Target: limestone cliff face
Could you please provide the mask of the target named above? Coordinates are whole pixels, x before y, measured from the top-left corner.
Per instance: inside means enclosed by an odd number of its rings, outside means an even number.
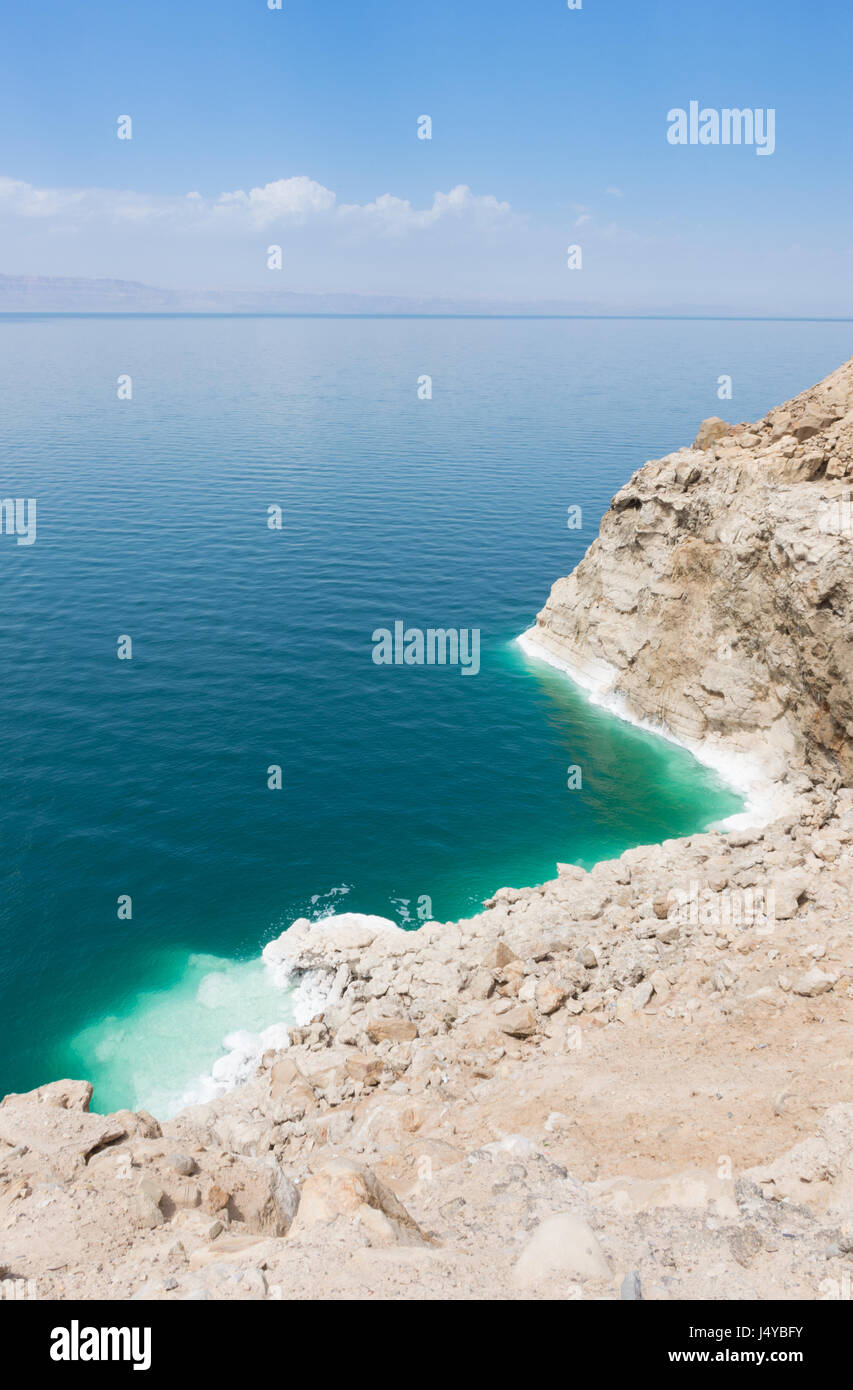
[[[752,425],[705,421],[693,445],[644,465],[616,495],[587,554],[572,575],[556,582],[532,634],[540,645],[605,691],[619,693],[635,715],[661,723],[686,740],[710,737],[760,756],[774,778],[796,771],[835,785],[853,782],[853,492],[853,359],[821,382]]]

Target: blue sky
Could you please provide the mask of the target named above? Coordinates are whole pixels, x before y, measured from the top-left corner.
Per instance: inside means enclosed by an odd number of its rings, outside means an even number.
[[[51,1],[6,9],[2,24],[4,82],[0,88],[0,272],[115,276],[171,286],[266,287],[266,246],[283,246],[275,287],[573,301],[596,310],[853,313],[853,184],[850,179],[852,6],[837,0],[802,5],[795,0],[584,0],[579,12],[560,0],[522,4],[435,0],[284,0],[280,13],[261,0],[147,0],[139,6]],[[674,147],[666,142],[667,112],[694,99],[708,107],[775,108],[776,150],[764,159],[749,147]],[[566,270],[566,245],[582,245],[583,270]],[[117,140],[116,119],[133,117],[133,140]],[[431,115],[433,139],[417,140],[417,117]]]

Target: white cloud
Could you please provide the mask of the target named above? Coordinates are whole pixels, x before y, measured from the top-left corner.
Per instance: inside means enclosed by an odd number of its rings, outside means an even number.
[[[447,193],[436,192],[431,208],[417,209],[408,201],[386,193],[368,205],[342,205],[339,209],[340,216],[351,224],[384,235],[398,236],[425,229],[444,219],[469,220],[478,225],[505,219],[511,214],[510,205],[489,195],[483,196],[474,195],[468,185],[458,185]]]
[[[222,209],[239,211],[247,214],[252,222],[260,226],[268,226],[278,223],[301,223],[311,217],[328,213],[336,208],[336,194],[305,175],[285,179],[280,179],[252,189],[247,193],[242,190],[222,193],[213,205],[216,212]]]
[[[15,214],[27,217],[42,218],[51,216],[70,206],[79,206],[86,196],[85,191],[42,189],[38,189],[23,181],[0,176],[0,208],[6,208]]]
[[[127,279],[171,287],[286,288],[393,293],[491,293],[498,284],[504,294],[513,269],[523,260],[528,233],[526,220],[513,213],[509,204],[462,184],[433,194],[422,206],[388,192],[366,203],[340,202],[333,190],[304,175],[208,194],[195,187],[176,195],[100,188],[44,188],[13,178],[0,178],[0,230],[5,272]],[[270,243],[283,246],[282,273],[276,276],[267,261]]]
[[[304,175],[272,181],[260,187],[223,192],[209,199],[194,190],[183,196],[162,196],[104,189],[40,189],[23,181],[0,177],[0,212],[23,218],[61,218],[65,225],[98,221],[122,224],[151,222],[193,229],[226,225],[239,229],[286,227],[317,220],[386,235],[401,236],[428,228],[443,220],[468,221],[478,225],[508,218],[511,206],[490,195],[476,196],[467,185],[458,185],[446,193],[437,192],[430,207],[418,210],[408,201],[387,193],[366,204],[338,204],[335,192]]]

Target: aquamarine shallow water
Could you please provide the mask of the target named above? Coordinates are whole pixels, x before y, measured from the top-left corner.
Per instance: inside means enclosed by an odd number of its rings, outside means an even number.
[[[412,920],[422,897],[440,920],[471,912],[497,887],[551,877],[558,859],[588,864],[635,844],[693,831],[738,808],[738,800],[685,752],[596,711],[559,673],[526,659],[511,639],[531,624],[553,581],[580,560],[613,493],[643,461],[688,441],[705,415],[750,419],[822,376],[851,354],[849,323],[8,316],[0,318],[0,495],[38,498],[37,544],[25,548],[0,535],[0,646],[2,661],[0,844],[0,1094],[73,1073],[95,1081],[97,1106],[168,1105],[217,1061],[232,1030],[260,1031],[287,1013],[256,960],[261,946],[297,916],[341,907]],[[483,669],[472,679],[449,667],[376,667],[370,634],[398,619],[412,626],[480,628]],[[721,372],[735,381],[731,406],[715,398]],[[133,401],[115,398],[119,373],[133,375]],[[133,661],[116,659],[118,635],[133,636]],[[283,790],[266,788],[268,765],[282,765]],[[283,507],[283,531],[266,528],[269,505]],[[583,768],[583,790],[567,790],[568,765]],[[432,375],[433,400],[417,399],[417,378]],[[583,506],[583,530],[566,528],[570,505]],[[132,895],[132,921],[117,919],[120,894]]]

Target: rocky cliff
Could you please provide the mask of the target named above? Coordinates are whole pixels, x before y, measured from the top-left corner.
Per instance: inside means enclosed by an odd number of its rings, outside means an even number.
[[[693,445],[643,466],[614,497],[596,539],[573,574],[556,582],[531,637],[601,693],[618,693],[635,716],[663,725],[685,740],[710,740],[758,757],[773,780],[804,772],[829,786],[853,781],[853,509],[853,361],[754,424],[729,425],[718,419],[705,420]]]
[[[539,648],[677,734],[750,753],[789,790],[784,812],[764,824],[633,849],[587,873],[569,864],[538,888],[502,888],[474,919],[405,932],[382,919],[351,915],[295,924],[264,952],[270,970],[297,986],[312,1015],[244,1086],[162,1124],[145,1112],[92,1115],[86,1082],[60,1082],[0,1104],[0,1277],[3,1289],[43,1298],[843,1298],[853,1276],[853,960],[850,949],[853,824],[850,748],[850,527],[846,525],[853,375],[849,365],[752,428],[706,421],[694,446],[643,468],[618,495],[579,570],[557,584],[536,628]]]

